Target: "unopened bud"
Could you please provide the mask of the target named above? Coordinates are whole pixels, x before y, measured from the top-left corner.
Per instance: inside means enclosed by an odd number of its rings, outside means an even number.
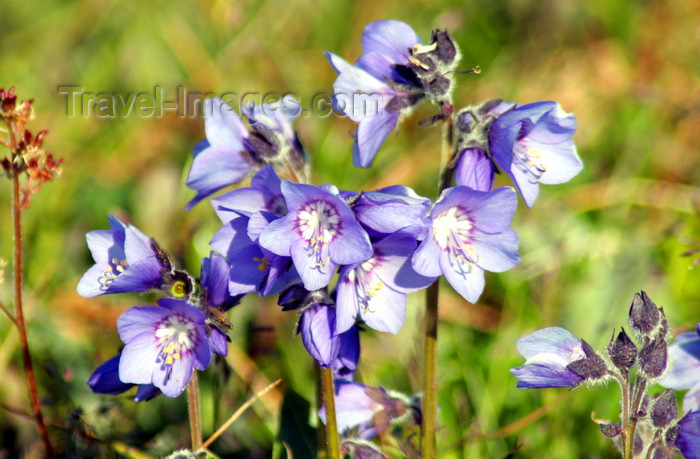
[[[678,408],[674,390],[668,389],[656,398],[653,403],[650,414],[650,416],[655,427],[664,428],[668,426],[676,419],[678,412]]]
[[[600,428],[601,432],[605,437],[610,438],[614,438],[618,436],[622,432],[622,428],[620,424],[614,424],[611,423],[607,424],[600,424]]]
[[[636,346],[634,344],[623,329],[622,329],[615,340],[611,340],[607,350],[613,364],[619,369],[626,372],[630,369],[636,360],[637,352]]]
[[[639,359],[641,366],[641,370],[644,375],[649,378],[655,378],[661,376],[666,369],[667,361],[667,343],[662,338],[658,337],[644,346],[639,353]]]
[[[648,296],[643,290],[641,294],[636,292],[629,312],[629,319],[632,326],[641,332],[644,336],[649,336],[660,322],[660,315],[659,310],[652,300]]]

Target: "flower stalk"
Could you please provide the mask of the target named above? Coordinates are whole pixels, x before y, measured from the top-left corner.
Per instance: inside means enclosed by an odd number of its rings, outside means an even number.
[[[320,368],[321,375],[322,393],[326,416],[326,437],[328,453],[328,459],[340,459],[339,437],[336,416],[334,391],[333,372],[331,368]]]
[[[424,354],[424,369],[421,444],[422,453],[424,458],[431,458],[436,457],[437,392],[437,346],[439,278],[426,289],[426,308]],[[438,197],[450,185],[455,168],[448,167],[453,145],[453,123],[452,114],[453,108],[451,104],[445,104],[442,108],[443,117],[440,176],[438,188]]]
[[[192,451],[198,451],[202,446],[203,441],[202,437],[201,424],[199,392],[198,379],[197,371],[193,371],[192,376],[187,387],[188,411],[190,426]]]
[[[14,248],[13,252],[14,260],[14,289],[15,313],[14,322],[17,327],[21,346],[23,363],[32,413],[34,418],[45,448],[46,457],[55,457],[55,455],[41,409],[34,370],[28,340],[24,316],[22,296],[23,282],[23,251],[21,217],[23,206],[20,198],[21,194],[18,171],[15,169],[12,174],[12,188],[13,192],[12,201]],[[13,161],[19,160],[18,146],[15,133],[15,127],[11,121],[6,119],[6,123],[10,137],[11,156]]]

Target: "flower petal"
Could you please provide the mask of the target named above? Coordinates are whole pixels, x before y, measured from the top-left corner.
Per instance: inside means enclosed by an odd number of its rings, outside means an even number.
[[[407,63],[410,55],[409,49],[418,44],[422,44],[422,42],[413,29],[407,24],[399,21],[391,20],[383,20],[370,23],[365,27],[362,38],[362,47],[364,53],[370,53],[374,52],[384,54],[395,63]]]

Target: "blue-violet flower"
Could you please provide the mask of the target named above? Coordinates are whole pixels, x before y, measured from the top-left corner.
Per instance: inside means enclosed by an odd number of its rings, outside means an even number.
[[[583,165],[577,153],[576,145],[571,138],[577,127],[574,115],[564,112],[557,102],[547,101],[516,106],[495,119],[489,133],[489,143],[491,155],[498,166],[509,175],[518,189],[528,207],[533,205],[539,193],[539,184],[559,184],[569,181],[582,170]]]
[[[123,313],[116,321],[120,337],[125,344],[119,365],[119,378],[123,383],[144,384],[153,384],[168,397],[177,397],[182,393],[190,380],[194,369],[203,370],[210,364],[212,352],[205,328],[205,316],[199,308],[183,301],[168,298],[158,300],[158,306],[133,307]]]
[[[519,352],[526,360],[525,365],[509,370],[518,379],[517,388],[527,388],[575,387],[585,379],[566,367],[571,363],[586,357],[581,340],[565,329],[560,327],[551,327],[538,330],[527,336],[519,339],[516,343]]]
[[[484,288],[484,270],[495,272],[503,272],[515,266],[519,261],[517,233],[509,226],[517,206],[517,198],[513,189],[509,187],[504,187],[488,192],[475,191],[470,188],[460,186],[446,190],[434,206],[430,214],[431,223],[426,236],[412,257],[412,265],[416,272],[427,277],[434,277],[444,274],[451,286],[466,299],[473,303],[477,301]]]
[[[373,252],[367,233],[363,230],[345,201],[339,197],[337,189],[331,186],[320,187],[283,181],[281,187],[288,210],[287,215],[271,222],[261,233],[258,241],[261,247],[281,256],[291,257],[306,289],[310,291],[317,290],[327,286],[337,265],[358,263],[369,258]]]
[[[104,294],[131,292],[141,292],[162,286],[164,274],[170,272],[172,267],[168,258],[156,244],[135,227],[129,224],[125,224],[110,214],[109,218],[110,230],[98,230],[87,233],[86,239],[95,263],[83,276],[77,285],[77,292],[84,297],[92,297]]]

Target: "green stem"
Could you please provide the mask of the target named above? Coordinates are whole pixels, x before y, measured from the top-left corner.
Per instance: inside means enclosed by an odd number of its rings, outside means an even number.
[[[326,416],[326,435],[328,451],[328,459],[340,459],[339,438],[336,417],[334,393],[334,386],[332,369],[328,368],[321,368],[320,372],[321,374],[323,398]]]
[[[22,295],[23,281],[23,252],[21,219],[20,190],[18,173],[14,171],[12,175],[13,189],[12,211],[13,215],[14,250],[14,295],[16,314],[15,318],[21,345],[23,362],[32,412],[41,437],[45,447],[46,457],[56,457],[51,443],[48,431],[44,421],[39,400],[37,387],[29,345],[23,311]],[[13,161],[15,156],[17,145],[12,125],[8,125],[11,141]]]
[[[438,300],[439,281],[435,281],[426,291],[426,314],[424,352],[424,377],[422,411],[423,424],[421,431],[421,445],[422,457],[430,459],[436,457],[436,431],[437,409],[437,346]]]
[[[188,407],[188,411],[190,426],[192,451],[196,451],[201,448],[203,442],[202,437],[200,411],[198,379],[198,375],[196,370],[194,370],[187,387]]]
[[[436,457],[437,394],[437,343],[438,319],[439,281],[435,281],[426,291],[426,307],[424,353],[424,368],[422,414],[421,439],[421,445],[422,457],[429,459]],[[438,187],[438,199],[443,191],[451,184],[454,169],[448,167],[453,151],[453,131],[452,112],[453,108],[451,104],[446,104],[442,109],[443,115],[441,156],[440,167],[440,175]]]

